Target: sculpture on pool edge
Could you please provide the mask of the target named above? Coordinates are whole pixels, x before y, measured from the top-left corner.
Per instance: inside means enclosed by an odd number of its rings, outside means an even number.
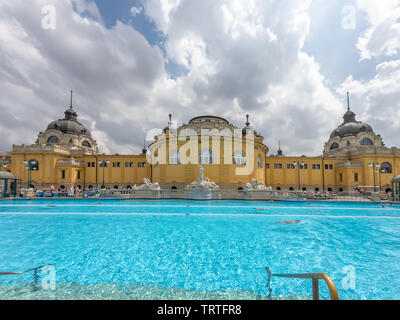
[[[208,177],[204,177],[204,169],[200,164],[199,166],[200,176],[197,180],[186,187],[187,190],[199,189],[202,190],[219,190],[219,186],[215,184],[215,182],[210,181]]]
[[[245,189],[247,191],[272,191],[272,187],[267,187],[259,182],[257,179],[253,179],[251,184],[249,183],[246,184]]]
[[[158,182],[152,183],[151,183],[149,179],[145,178],[144,179],[144,184],[139,186],[136,185],[136,183],[133,187],[133,190],[153,191],[157,191],[161,190],[160,186]]]

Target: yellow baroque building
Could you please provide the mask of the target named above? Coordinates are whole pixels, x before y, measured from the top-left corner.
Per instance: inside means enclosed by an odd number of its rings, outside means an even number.
[[[400,150],[396,147],[388,148],[384,144],[381,136],[374,133],[373,129],[367,124],[356,120],[356,115],[348,108],[342,124],[334,130],[325,145],[322,156],[312,157],[286,157],[280,149],[277,155],[269,155],[269,149],[263,142],[264,138],[250,125],[248,117],[245,127],[240,129],[225,119],[215,116],[205,116],[197,117],[179,127],[174,127],[171,117],[168,125],[140,155],[107,155],[99,153],[96,140],[92,137],[90,131],[78,121],[78,116],[71,104],[63,118],[50,123],[44,132],[40,132],[35,144],[13,145],[11,153],[2,157],[8,161],[0,169],[8,171],[21,180],[23,187],[29,185],[39,189],[53,187],[64,189],[72,185],[87,189],[91,186],[99,185],[108,188],[118,188],[129,189],[134,185],[143,183],[144,178],[148,178],[151,182],[159,182],[162,189],[183,189],[199,177],[199,164],[203,167],[205,176],[219,185],[222,190],[241,190],[254,179],[277,190],[336,192],[353,192],[357,187],[369,191],[391,191],[391,180],[400,173]]]

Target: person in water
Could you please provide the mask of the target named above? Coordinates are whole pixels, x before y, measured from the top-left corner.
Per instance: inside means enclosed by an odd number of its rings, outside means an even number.
[[[282,221],[276,222],[279,224],[297,224],[302,222],[299,220],[295,220],[293,221]]]

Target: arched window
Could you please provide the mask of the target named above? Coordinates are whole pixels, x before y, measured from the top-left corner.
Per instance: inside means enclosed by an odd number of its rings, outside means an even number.
[[[257,162],[258,168],[263,168],[261,156],[258,156],[257,158]]]
[[[60,142],[59,138],[55,136],[52,136],[48,138],[47,143],[50,144],[58,144]]]
[[[82,146],[87,148],[91,148],[91,144],[86,140],[85,139],[82,143]]]
[[[290,186],[289,191],[294,191],[294,189],[295,188],[291,187]]]
[[[372,140],[368,139],[369,138],[365,138],[361,140],[360,145],[367,146],[372,146],[373,144]]]
[[[114,189],[119,189],[119,187],[120,186],[116,185],[115,184]]]
[[[233,155],[233,160],[235,165],[245,165],[246,163],[246,158],[243,152],[239,151],[235,151]]]
[[[169,155],[169,164],[172,165],[176,165],[180,163],[180,158],[179,151],[175,150],[173,151],[171,151]]]
[[[330,150],[334,150],[339,148],[339,144],[335,142],[335,143],[332,144],[330,148]]]
[[[128,190],[132,189],[132,188],[129,184],[127,187]]]
[[[212,150],[210,149],[202,149],[199,156],[199,163],[202,164],[213,164],[214,162],[214,154]]]
[[[383,162],[381,165],[381,172],[384,173],[392,173],[392,166],[391,164],[387,162]]]

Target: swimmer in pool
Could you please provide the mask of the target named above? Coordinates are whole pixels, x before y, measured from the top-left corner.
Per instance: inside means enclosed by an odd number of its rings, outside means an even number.
[[[100,203],[99,201],[98,205],[102,205],[101,201]]]
[[[296,220],[294,221],[282,221],[276,222],[279,224],[297,224],[302,222],[300,220]]]
[[[57,206],[53,205],[47,205],[47,207],[55,208]]]
[[[264,211],[268,209],[260,208],[252,208],[255,210]]]

